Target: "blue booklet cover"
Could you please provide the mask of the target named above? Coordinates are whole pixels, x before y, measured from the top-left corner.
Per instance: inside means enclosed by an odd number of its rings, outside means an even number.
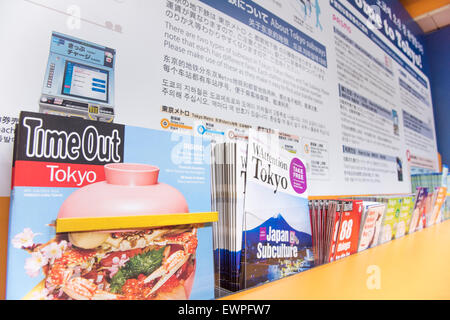
[[[289,275],[311,268],[313,263],[311,228],[307,194],[307,162],[301,158],[299,153],[290,152],[281,146],[277,135],[268,133],[252,131],[249,137],[247,165],[247,178],[245,194],[245,214],[243,232],[242,275],[243,287],[247,288],[268,281],[276,280]]]
[[[202,224],[158,227],[153,228],[94,232],[56,233],[55,222],[65,203],[78,192],[105,182],[105,165],[118,164],[149,165],[159,167],[158,183],[167,185],[186,202],[186,213],[210,212],[210,142],[206,139],[171,132],[34,113],[22,112],[16,134],[14,154],[8,245],[6,299],[214,299],[214,281],[212,235],[211,223]],[[83,204],[84,208],[99,207],[107,202],[101,198],[109,195],[91,194],[93,201]],[[109,215],[99,209],[98,214]],[[166,207],[173,205],[169,200]],[[143,199],[135,198],[136,203]]]

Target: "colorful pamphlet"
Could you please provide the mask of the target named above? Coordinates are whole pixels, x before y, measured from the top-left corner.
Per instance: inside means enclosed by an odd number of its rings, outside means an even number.
[[[413,196],[410,196],[402,198],[400,213],[399,215],[395,233],[395,237],[396,239],[408,234],[409,230],[410,222],[412,214],[414,203],[414,198]]]
[[[373,202],[363,202],[364,210],[362,220],[359,241],[358,252],[373,247],[377,245],[381,229],[383,219],[386,209],[386,205]]]
[[[420,230],[426,226],[424,223],[426,214],[426,205],[428,192],[427,188],[418,187],[416,191],[414,207],[413,210],[409,229],[409,233],[412,233],[416,231]]]
[[[281,271],[275,276],[275,271],[271,271],[272,275],[266,278],[262,277],[252,282],[246,282],[246,267],[252,268],[255,264],[244,262],[250,262],[250,255],[246,258],[245,254],[252,252],[245,249],[251,239],[251,233],[247,233],[249,242],[245,241],[245,231],[246,219],[244,214],[245,204],[248,200],[248,191],[255,202],[263,203],[268,198],[271,202],[263,210],[274,210],[271,215],[281,215],[290,219],[293,223],[297,223],[295,218],[289,217],[289,211],[297,211],[301,218],[306,191],[305,189],[301,195],[291,191],[291,195],[285,189],[287,180],[290,184],[289,189],[302,188],[301,184],[303,180],[306,188],[306,179],[309,163],[308,156],[302,152],[300,156],[299,138],[269,129],[260,127],[254,131],[242,131],[240,135],[227,135],[224,140],[213,143],[211,168],[212,176],[212,197],[211,201],[213,209],[219,212],[219,221],[214,226],[214,248],[216,283],[220,295],[235,291],[296,272],[309,268],[313,262],[313,255],[311,250],[307,251],[305,261],[301,262],[299,253],[297,259],[284,260],[284,265],[279,264],[280,259],[262,259],[273,264],[269,267],[274,270],[277,263]],[[248,150],[250,132],[254,139],[259,138],[269,143],[264,146],[264,152],[276,158],[271,159],[265,156],[254,164],[253,171],[253,177],[249,177],[247,163],[253,158],[260,156],[257,150]],[[292,167],[292,180],[289,171],[277,167],[277,162],[272,163],[280,154],[287,162],[296,157],[304,164],[304,168],[294,163]],[[263,186],[275,186],[277,191],[266,192],[266,188],[255,186],[248,188],[249,181],[256,179],[264,180]],[[281,207],[285,203],[293,208],[280,208],[274,203],[279,201]],[[255,177],[256,165],[260,171],[260,176]],[[294,242],[288,245],[293,246],[297,242],[294,237]],[[300,219],[310,219],[308,215]],[[263,190],[260,195],[258,190]]]
[[[337,240],[336,241],[336,246],[334,256],[332,260],[337,260],[357,252],[358,248],[360,225],[361,217],[363,206],[363,202],[360,200],[353,200],[349,201],[343,201],[342,206],[342,214],[340,219],[338,228],[335,227]]]
[[[310,210],[313,238],[313,250],[315,258],[315,265],[326,263],[339,259],[357,252],[359,239],[361,218],[364,203],[360,200],[347,200],[314,200],[310,202]]]
[[[299,155],[288,151],[280,144],[278,136],[274,134],[251,131],[249,137],[248,145],[247,168],[245,196],[245,212],[243,234],[243,250],[241,255],[243,288],[247,288],[262,283],[278,279],[311,268],[313,261],[310,217],[308,209],[308,198],[307,163]]]
[[[447,195],[447,188],[445,187],[436,187],[433,193],[433,196],[431,210],[429,210],[426,221],[427,221],[427,227],[435,224],[441,222],[442,216],[442,208]]]
[[[395,238],[395,234],[398,221],[400,215],[400,211],[402,203],[402,198],[398,197],[389,198],[387,204],[386,213],[384,219],[381,233],[379,241],[380,244],[390,241]]]

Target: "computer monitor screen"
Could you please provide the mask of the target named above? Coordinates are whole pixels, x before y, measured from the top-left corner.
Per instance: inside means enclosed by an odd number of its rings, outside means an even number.
[[[65,95],[88,99],[108,103],[108,99],[109,71],[67,60],[66,62],[62,90],[61,94]]]

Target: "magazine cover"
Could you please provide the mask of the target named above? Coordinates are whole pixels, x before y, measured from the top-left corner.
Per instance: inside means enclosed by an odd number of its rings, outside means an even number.
[[[314,259],[312,252],[311,224],[308,206],[306,166],[308,165],[299,155],[288,151],[280,145],[278,136],[273,134],[251,131],[249,136],[247,166],[247,178],[245,196],[245,217],[243,241],[244,241],[242,257],[243,263],[243,275],[244,289],[264,282],[279,279],[285,276],[308,269],[312,266]]]
[[[372,203],[364,203],[364,214],[362,219],[359,244],[358,248],[358,252],[376,246],[378,243],[378,238],[381,230],[381,226],[386,207],[384,204]]]
[[[209,141],[161,131],[36,113],[22,112],[16,134],[8,243],[7,276],[7,299],[214,299],[212,232],[210,224],[187,223],[183,225],[173,221],[174,213],[180,222],[194,214],[211,213],[210,198]],[[153,224],[155,215],[168,224]]]

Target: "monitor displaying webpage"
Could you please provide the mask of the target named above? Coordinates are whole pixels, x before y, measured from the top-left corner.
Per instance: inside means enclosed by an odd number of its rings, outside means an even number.
[[[67,61],[65,71],[62,90],[61,94],[82,98],[108,103],[108,71],[88,66],[78,63],[70,61]]]

